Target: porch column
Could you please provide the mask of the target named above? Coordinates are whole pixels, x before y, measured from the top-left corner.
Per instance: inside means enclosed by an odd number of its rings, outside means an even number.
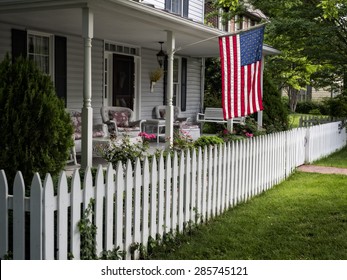
[[[84,69],[83,92],[83,97],[82,120],[82,147],[81,164],[81,168],[84,169],[88,166],[92,167],[92,138],[93,116],[93,110],[91,106],[92,88],[92,68],[91,53],[92,49],[93,27],[93,15],[92,11],[88,8],[82,8],[82,36],[84,40]]]
[[[167,140],[166,141],[166,148],[169,148],[173,143],[173,124],[174,120],[173,97],[173,65],[174,57],[175,39],[174,35],[172,31],[167,31],[167,52],[168,56],[167,83],[167,98],[166,115],[166,119],[165,136]]]

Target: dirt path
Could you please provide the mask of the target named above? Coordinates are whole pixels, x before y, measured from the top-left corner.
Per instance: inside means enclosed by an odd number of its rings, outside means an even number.
[[[325,174],[338,174],[347,175],[347,168],[343,168],[331,167],[323,166],[307,165],[303,165],[298,167],[298,170],[302,172],[320,173]]]

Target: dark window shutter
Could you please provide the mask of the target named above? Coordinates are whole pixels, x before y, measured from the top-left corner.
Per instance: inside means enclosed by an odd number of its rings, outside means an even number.
[[[21,56],[25,58],[27,57],[27,32],[24,30],[13,29],[11,30],[12,34],[12,59],[13,61],[17,58]]]
[[[164,62],[164,66],[162,67],[164,67],[163,71],[164,69],[163,84],[163,105],[166,105],[167,103],[167,78],[168,64],[168,60],[166,55]]]
[[[55,64],[54,63],[55,71],[55,84],[56,92],[57,96],[61,98],[65,101],[65,106],[66,104],[67,90],[67,42],[66,37],[56,36],[55,37],[54,43],[55,47],[55,52],[54,56]]]
[[[183,0],[183,17],[188,18],[189,6],[189,0]]]
[[[182,62],[181,77],[181,111],[186,111],[187,95],[187,60],[186,58],[182,58]]]
[[[166,10],[171,12],[171,0],[165,0],[165,10]]]

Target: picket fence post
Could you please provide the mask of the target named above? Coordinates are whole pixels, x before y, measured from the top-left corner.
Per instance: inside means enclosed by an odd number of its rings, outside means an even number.
[[[43,191],[40,177],[38,173],[35,173],[32,181],[30,193],[30,260],[42,260],[42,246],[43,242],[42,237],[42,206],[43,208],[42,201]]]
[[[0,258],[3,259],[4,257],[8,252],[8,247],[9,239],[8,230],[9,226],[8,219],[8,197],[9,199],[8,190],[8,184],[5,172],[4,170],[0,170],[0,224],[2,225],[0,228]]]

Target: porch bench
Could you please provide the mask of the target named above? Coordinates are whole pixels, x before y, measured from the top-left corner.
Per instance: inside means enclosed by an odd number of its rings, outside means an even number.
[[[222,108],[216,108],[206,107],[204,113],[198,113],[196,119],[198,123],[203,123],[207,122],[212,123],[223,123],[227,124],[228,122],[229,121],[224,119],[223,110]],[[236,117],[238,118],[233,118],[232,121],[234,123],[244,124],[245,122],[245,117]]]

